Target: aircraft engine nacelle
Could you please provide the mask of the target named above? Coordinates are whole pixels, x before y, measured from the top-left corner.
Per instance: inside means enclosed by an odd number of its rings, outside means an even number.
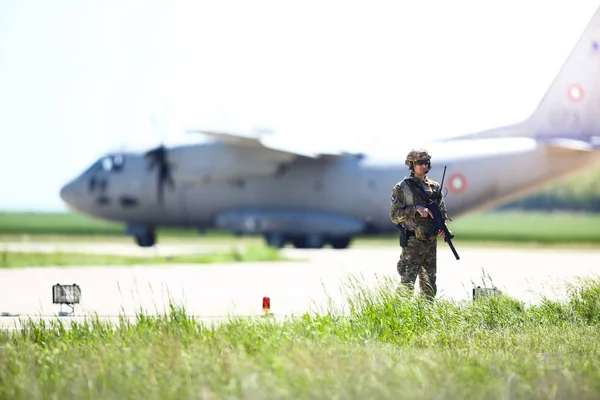
[[[243,234],[281,233],[287,235],[321,235],[325,237],[348,237],[362,233],[366,227],[366,223],[356,218],[343,214],[332,212],[283,207],[279,208],[274,207],[269,209],[259,208],[239,208],[226,211],[219,214],[216,219],[216,226],[220,229],[228,230]]]

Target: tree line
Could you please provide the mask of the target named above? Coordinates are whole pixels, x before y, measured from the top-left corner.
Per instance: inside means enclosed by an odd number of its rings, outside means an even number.
[[[559,211],[600,212],[600,168],[596,168],[591,170],[579,173],[563,181],[554,184],[537,193],[516,201],[504,205],[497,208],[497,210],[551,211]]]

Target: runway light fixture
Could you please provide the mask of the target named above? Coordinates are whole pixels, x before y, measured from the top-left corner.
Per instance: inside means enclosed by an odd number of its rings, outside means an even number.
[[[271,310],[271,308],[270,297],[263,297],[262,304],[262,309],[265,314],[263,315],[267,316],[272,315]]]
[[[52,288],[53,304],[60,304],[60,309],[59,316],[67,316],[74,313],[74,304],[79,304],[81,296],[81,289],[77,284],[67,285],[55,284]],[[63,304],[71,308],[71,312],[63,311]]]
[[[478,286],[473,288],[473,300],[476,300],[480,298],[487,297],[495,297],[500,295],[502,293],[495,287],[490,287],[492,288]]]

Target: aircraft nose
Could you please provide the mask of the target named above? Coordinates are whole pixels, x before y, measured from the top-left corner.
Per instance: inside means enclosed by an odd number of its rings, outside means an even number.
[[[76,182],[70,182],[62,187],[60,191],[60,196],[63,201],[68,204],[71,205],[73,204],[78,195],[77,189],[75,183]]]

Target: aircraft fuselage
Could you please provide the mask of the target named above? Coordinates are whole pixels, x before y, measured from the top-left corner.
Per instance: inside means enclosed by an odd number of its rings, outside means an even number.
[[[111,161],[101,160],[64,188],[61,193],[66,202],[79,211],[95,217],[123,223],[134,228],[133,235],[161,226],[192,228],[219,228],[235,230],[239,233],[262,233],[273,232],[274,221],[281,221],[276,231],[285,235],[286,223],[293,225],[296,235],[323,234],[336,229],[339,235],[349,237],[359,234],[395,232],[395,227],[389,219],[391,188],[409,172],[403,161],[408,149],[389,152],[390,156],[348,155],[315,159],[300,157],[284,165],[273,173],[266,173],[267,168],[244,172],[247,176],[240,178],[235,174],[227,175],[227,167],[211,175],[212,166],[223,162],[213,144],[176,148],[168,150],[175,165],[172,171],[174,186],[165,185],[163,201],[159,203],[156,170],[149,170],[147,159],[136,153],[107,156]],[[449,142],[436,143],[432,149],[432,168],[428,177],[441,182],[443,167],[447,166],[444,184],[448,191],[444,200],[450,217],[454,218],[469,211],[499,204],[533,192],[550,183],[597,161],[597,153],[555,152],[531,139],[486,139],[470,141],[471,146]],[[204,174],[193,160],[185,157],[186,152],[194,154],[206,167]],[[269,220],[263,229],[249,223],[260,218]],[[312,215],[314,221],[300,229],[298,221]],[[219,216],[234,211],[228,224],[220,222]],[[233,145],[220,143],[218,148],[227,149]],[[278,215],[266,213],[279,211]]]

